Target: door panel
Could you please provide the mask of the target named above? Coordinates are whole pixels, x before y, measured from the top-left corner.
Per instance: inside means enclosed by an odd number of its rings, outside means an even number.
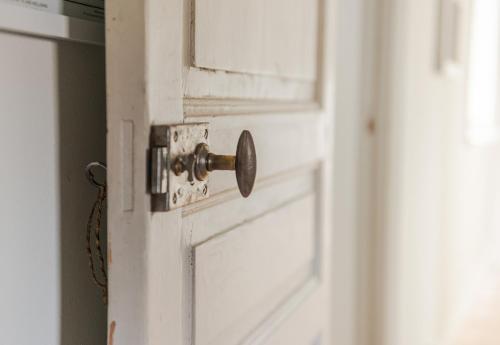
[[[198,98],[210,98],[212,103],[222,104],[225,111],[234,111],[234,100],[249,107],[248,100],[253,101],[253,105],[260,109],[263,101],[282,108],[313,106],[318,104],[320,74],[323,55],[323,32],[325,0],[256,0],[252,1],[240,0],[193,0],[186,2],[184,29],[189,33],[186,37],[186,67],[184,75],[184,93],[189,105],[186,111],[197,113]]]
[[[263,0],[194,0],[192,56],[194,66],[209,69],[254,74],[278,76],[282,78],[312,80],[316,79],[318,15],[318,0],[277,0],[273,1]]]
[[[192,320],[192,341],[196,344],[239,344],[267,332],[282,320],[305,294],[319,277],[320,263],[320,243],[321,229],[317,219],[319,197],[317,189],[320,175],[318,165],[298,169],[290,174],[271,178],[258,183],[250,199],[242,199],[235,190],[221,193],[203,202],[194,204],[184,210],[183,232],[187,242],[184,262],[191,262],[185,268],[186,288],[191,288],[193,297],[192,304],[192,316],[187,315],[187,320]]]
[[[220,234],[194,246],[193,251],[194,279],[194,298],[193,302],[194,318],[194,331],[196,344],[230,344],[237,343],[254,328],[265,319],[268,314],[291,295],[292,291],[302,284],[307,277],[315,277],[315,240],[316,234],[314,220],[315,199],[312,194],[291,202],[235,227],[222,230]]]

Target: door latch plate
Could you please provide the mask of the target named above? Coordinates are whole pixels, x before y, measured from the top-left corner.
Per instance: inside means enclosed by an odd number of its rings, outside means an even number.
[[[209,145],[208,138],[209,128],[207,123],[192,123],[188,124],[168,125],[153,126],[151,133],[151,176],[150,181],[151,203],[153,212],[163,212],[178,208],[209,197],[208,182],[208,178],[202,181],[195,178],[192,171],[187,170],[176,173],[172,168],[176,161],[194,154],[197,145],[201,143]]]

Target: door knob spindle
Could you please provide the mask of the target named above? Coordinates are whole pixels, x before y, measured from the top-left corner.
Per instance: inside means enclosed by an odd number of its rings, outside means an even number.
[[[241,195],[245,198],[249,196],[252,191],[255,182],[256,174],[256,151],[252,136],[249,131],[244,130],[239,137],[235,156],[227,155],[219,155],[210,152],[209,147],[206,143],[201,143],[196,146],[195,152],[191,155],[178,158],[171,167],[176,175],[180,175],[183,171],[188,171],[189,179],[195,178],[199,181],[206,180],[210,172],[217,170],[235,171],[237,182]]]
[[[195,177],[199,180],[205,180],[209,172],[217,170],[235,170],[237,182],[240,192],[243,197],[248,197],[253,189],[256,176],[256,151],[252,136],[249,131],[244,130],[241,134],[239,139],[235,156],[223,155],[219,155],[211,153],[207,144],[199,144],[195,151],[195,162],[194,171]]]

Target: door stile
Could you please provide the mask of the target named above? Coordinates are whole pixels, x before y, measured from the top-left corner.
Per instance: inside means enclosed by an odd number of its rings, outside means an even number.
[[[182,344],[182,336],[182,277],[181,212],[150,213],[150,197],[147,184],[149,133],[152,124],[180,123],[183,119],[182,104],[182,82],[183,5],[181,0],[110,0],[106,5],[107,84],[108,92],[107,118],[108,134],[107,143],[109,199],[108,210],[108,248],[109,283],[108,344]]]

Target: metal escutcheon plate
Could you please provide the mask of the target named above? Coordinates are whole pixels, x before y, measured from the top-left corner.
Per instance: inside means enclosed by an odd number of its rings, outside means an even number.
[[[166,125],[153,126],[151,134],[151,182],[150,186],[152,207],[152,211],[156,212],[167,211],[181,207],[206,198],[209,196],[208,183],[208,178],[202,181],[193,177],[193,171],[184,171],[177,176],[171,169],[170,164],[175,161],[177,157],[188,155],[194,152],[198,144],[203,143],[208,144],[208,138],[209,128],[208,123],[196,123],[192,124]]]

